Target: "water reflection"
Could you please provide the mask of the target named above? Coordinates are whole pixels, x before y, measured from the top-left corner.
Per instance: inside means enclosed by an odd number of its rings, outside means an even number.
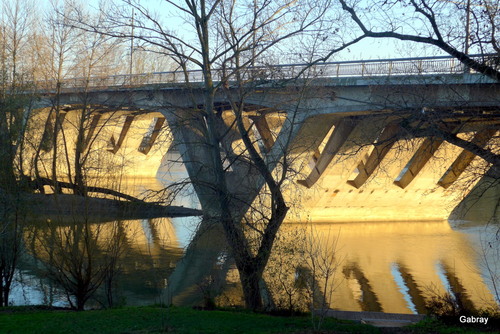
[[[270,291],[281,291],[283,300],[291,296],[298,299],[308,296],[300,290],[310,283],[305,254],[311,255],[312,244],[316,255],[336,251],[329,259],[335,270],[332,294],[324,293],[325,279],[318,278],[315,293],[325,298],[331,308],[358,311],[376,311],[406,313],[425,313],[425,304],[433,294],[451,291],[462,294],[465,302],[478,308],[493,304],[494,300],[482,273],[477,241],[482,230],[476,227],[465,232],[452,229],[447,222],[386,222],[369,223],[325,223],[309,225],[285,224],[278,243],[274,249],[275,255],[269,267],[266,282]],[[123,241],[123,249],[118,266],[115,301],[132,305],[143,305],[168,301],[164,299],[168,294],[176,305],[202,304],[207,296],[232,305],[241,303],[241,291],[237,273],[227,251],[227,247],[220,226],[199,226],[197,219],[178,219],[158,218],[152,219],[89,223],[89,229],[100,234],[94,241],[101,254],[107,254],[110,241],[116,239],[118,232]],[[61,291],[50,285],[44,274],[42,263],[51,256],[45,247],[54,242],[50,238],[55,232],[67,237],[75,221],[32,222],[37,231],[37,237],[33,238],[33,229],[29,229],[25,239],[29,247],[35,250],[30,257],[25,258],[20,273],[23,277],[24,297],[19,297],[20,289],[16,290],[15,302],[48,303],[61,304]],[[285,283],[287,289],[275,290],[273,284]],[[333,235],[337,244],[332,248]],[[286,258],[293,253],[294,259]],[[293,248],[286,248],[287,242]]]
[[[307,298],[307,293],[301,292],[301,280],[308,280],[307,258],[312,254],[320,258],[318,263],[329,259],[336,272],[331,275],[329,284],[334,287],[331,296],[324,287],[326,281],[320,278],[314,294],[321,292],[331,308],[344,310],[396,312],[401,313],[425,313],[425,305],[434,295],[449,292],[461,295],[465,303],[478,308],[494,305],[494,299],[480,271],[481,259],[466,233],[452,229],[446,221],[433,222],[395,222],[315,224],[308,226],[293,224],[284,224],[280,239],[274,248],[274,255],[267,271],[266,282],[276,302],[280,302],[280,307],[300,306],[300,298]],[[239,299],[234,284],[237,280],[237,272],[228,260],[223,267],[218,259],[226,247],[220,230],[214,228],[206,233],[198,233],[194,242],[190,245],[182,262],[183,267],[175,270],[171,280],[175,303],[187,305],[201,303],[200,284],[207,277],[231,277],[232,289],[223,291],[224,299],[230,299],[232,304]],[[335,248],[336,255],[329,257],[321,253],[332,252]],[[332,248],[332,242],[338,242],[336,246]],[[337,241],[331,236],[339,236]],[[218,274],[213,273],[218,268]]]
[[[29,279],[23,280],[25,287],[17,293],[30,293],[29,303],[51,303],[61,300],[62,286],[67,290],[72,288],[73,281],[89,284],[88,290],[92,291],[92,285],[99,285],[95,294],[89,301],[89,306],[96,305],[120,304],[124,303],[138,305],[160,302],[161,292],[167,284],[167,279],[181,257],[183,252],[179,245],[175,231],[169,219],[162,218],[139,220],[100,222],[77,221],[73,218],[68,221],[61,220],[32,222],[25,232],[25,244],[29,255],[24,259],[20,274]],[[54,282],[59,283],[50,289],[46,287]],[[39,282],[32,277],[38,277]]]
[[[317,243],[328,242],[321,236],[331,234],[331,230],[340,230],[338,257],[342,259],[342,275],[337,287],[333,293],[330,305],[336,309],[359,311],[363,310],[406,313],[423,312],[425,303],[434,293],[443,293],[450,291],[461,294],[466,302],[479,307],[484,307],[493,303],[493,298],[479,271],[478,258],[466,234],[451,229],[448,222],[440,222],[404,223],[400,222],[374,223],[318,224],[312,226],[318,237]]]

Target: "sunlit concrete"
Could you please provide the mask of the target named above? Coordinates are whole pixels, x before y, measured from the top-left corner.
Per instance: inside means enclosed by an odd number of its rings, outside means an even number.
[[[161,128],[165,119],[158,113],[145,113],[133,115],[126,111],[95,111],[81,124],[82,110],[61,111],[60,128],[58,132],[56,168],[59,176],[62,180],[71,179],[75,174],[75,160],[78,136],[82,135],[81,159],[84,177],[100,177],[97,186],[116,189],[116,185],[106,183],[119,183],[121,178],[129,176],[144,177],[154,177],[159,169],[163,156],[170,146],[171,140],[169,130],[165,127]],[[43,110],[39,110],[28,126],[30,130],[29,144],[24,152],[25,170],[34,169],[32,163],[36,156],[37,147],[42,143],[42,148],[39,152],[37,167],[41,176],[50,178],[52,174],[52,166],[54,150],[52,131],[56,125],[55,121],[46,122],[50,112],[48,108]]]
[[[476,155],[464,149],[448,169],[438,182],[438,184],[444,188],[448,188],[450,186],[455,182],[471,163],[475,159]],[[489,140],[493,137],[497,131],[496,129],[485,129],[476,132],[471,142],[482,147],[487,144]]]
[[[374,151],[372,146],[386,124],[379,124],[373,116],[379,116],[389,124],[392,112],[410,113],[445,108],[452,110],[494,108],[498,105],[499,86],[479,74],[461,74],[331,78],[318,78],[308,82],[296,81],[264,84],[245,96],[245,126],[251,131],[251,138],[272,169],[283,156],[283,147],[289,143],[294,158],[298,161],[295,167],[302,174],[293,181],[310,188],[290,191],[288,199],[302,203],[302,213],[287,216],[287,221],[402,220],[417,220],[446,219],[457,203],[451,191],[436,190],[436,184],[459,154],[455,151],[441,158],[447,166],[444,170],[429,171],[428,166],[434,165],[444,145],[426,145],[424,138],[400,140],[376,158],[370,156]],[[213,210],[213,191],[199,184],[209,182],[214,169],[206,148],[207,141],[202,131],[204,121],[197,110],[203,103],[202,87],[195,84],[188,90],[183,84],[169,84],[139,87],[100,87],[88,92],[88,98],[94,106],[116,110],[151,110],[162,113],[172,129],[172,137],[184,160],[204,212]],[[227,116],[219,130],[227,129],[227,135],[221,146],[224,151],[221,157],[232,172],[225,175],[231,196],[238,198],[239,203],[247,203],[253,200],[264,183],[254,168],[230,159],[241,153],[241,140]],[[121,158],[128,174],[152,173],[160,160],[135,159],[136,153],[126,147],[149,146],[143,134],[119,150],[115,155]],[[81,98],[75,88],[65,90],[58,98],[61,105],[79,105]],[[111,134],[105,136],[113,151],[119,143],[125,128],[126,121]],[[216,109],[223,114],[229,107],[226,93],[218,92],[215,97]],[[38,102],[39,106],[50,104],[52,93],[48,92]],[[287,121],[273,123],[272,114],[282,114]],[[240,216],[247,208],[234,208]],[[341,125],[353,122],[354,130]],[[351,138],[355,132],[363,134],[355,140]],[[309,161],[313,161],[311,169],[303,168]],[[164,154],[168,148],[168,144],[161,146]],[[374,122],[363,128],[363,122]],[[328,135],[334,123],[337,127]],[[128,129],[126,137],[135,138],[130,134]],[[461,183],[462,176],[453,183]],[[418,145],[423,145],[421,151],[417,150]],[[140,121],[134,118],[132,125]]]
[[[418,151],[425,139],[398,140],[389,151],[384,153],[370,177],[358,188],[354,187],[351,180],[356,180],[359,174],[360,161],[363,156],[373,153],[373,148],[367,147],[359,152],[353,152],[347,148],[340,152],[330,164],[323,175],[314,186],[309,189],[302,189],[299,196],[302,207],[296,215],[286,217],[290,221],[310,221],[314,222],[351,221],[371,221],[404,220],[409,221],[447,219],[454,207],[461,201],[463,193],[467,193],[467,188],[472,186],[479,180],[470,181],[470,175],[462,175],[464,182],[458,179],[456,188],[445,189],[437,185],[440,179],[462,150],[454,145],[443,143],[434,149],[432,155],[427,155],[424,163],[420,164],[418,172],[411,174],[411,182],[406,182],[404,189],[393,182],[404,173],[410,173],[405,168]]]

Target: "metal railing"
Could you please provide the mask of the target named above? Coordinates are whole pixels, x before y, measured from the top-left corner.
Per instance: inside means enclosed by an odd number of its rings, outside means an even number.
[[[391,59],[369,60],[329,62],[314,64],[289,64],[248,67],[240,70],[241,77],[245,80],[264,80],[269,81],[295,78],[299,75],[311,78],[371,77],[410,75],[445,74],[455,74],[467,72],[467,67],[452,56],[439,56],[437,57],[403,58]],[[86,78],[69,78],[61,81],[61,87],[65,89],[70,88],[86,88],[131,87],[159,84],[181,84],[203,82],[203,72],[199,70],[190,70],[185,73],[181,71],[157,72],[137,74],[125,74],[106,76],[93,76]],[[56,81],[38,81],[34,84],[40,89],[51,90],[56,89]],[[231,69],[215,70],[213,74],[213,80],[219,81],[229,76],[223,74],[230,73]],[[487,61],[495,62],[498,58],[482,55],[475,55],[470,57],[482,62]]]

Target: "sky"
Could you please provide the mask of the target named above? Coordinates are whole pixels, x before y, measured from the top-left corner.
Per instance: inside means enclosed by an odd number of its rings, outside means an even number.
[[[417,46],[413,43],[399,41],[391,39],[365,39],[343,51],[334,55],[330,60],[331,61],[359,60],[364,59],[377,59],[400,58],[413,57],[436,56],[446,55],[440,50],[434,50]],[[178,18],[174,18],[169,14],[170,10],[163,0],[139,0],[141,4],[158,13],[161,17],[168,18],[168,24],[173,27],[181,27],[184,23]],[[109,0],[89,0],[84,3],[94,8],[99,8],[99,2],[109,3]],[[41,0],[48,8],[50,0]],[[115,2],[120,3],[120,0],[115,0]]]

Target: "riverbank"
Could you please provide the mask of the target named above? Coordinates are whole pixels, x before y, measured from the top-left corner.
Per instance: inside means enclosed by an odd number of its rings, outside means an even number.
[[[144,219],[162,217],[171,217],[202,216],[201,210],[177,206],[167,206],[151,203],[139,201],[124,201],[105,198],[85,197],[67,194],[52,195],[34,194],[26,194],[24,197],[26,207],[29,207],[28,214],[38,218],[52,219],[74,217],[83,217],[93,222],[102,221],[107,221],[117,219]]]
[[[219,334],[230,333],[294,333],[298,334],[313,333],[459,333],[480,333],[473,328],[463,328],[446,326],[436,321],[425,320],[416,325],[403,328],[378,328],[371,326],[343,320],[325,319],[320,331],[314,331],[310,316],[292,317],[282,317],[253,313],[245,311],[206,311],[175,307],[167,308],[155,307],[127,307],[116,309],[79,312],[64,310],[47,310],[30,307],[17,307],[0,310],[0,333],[35,333],[39,334],[48,333],[108,334],[125,333],[147,334],[152,333],[215,333]]]

